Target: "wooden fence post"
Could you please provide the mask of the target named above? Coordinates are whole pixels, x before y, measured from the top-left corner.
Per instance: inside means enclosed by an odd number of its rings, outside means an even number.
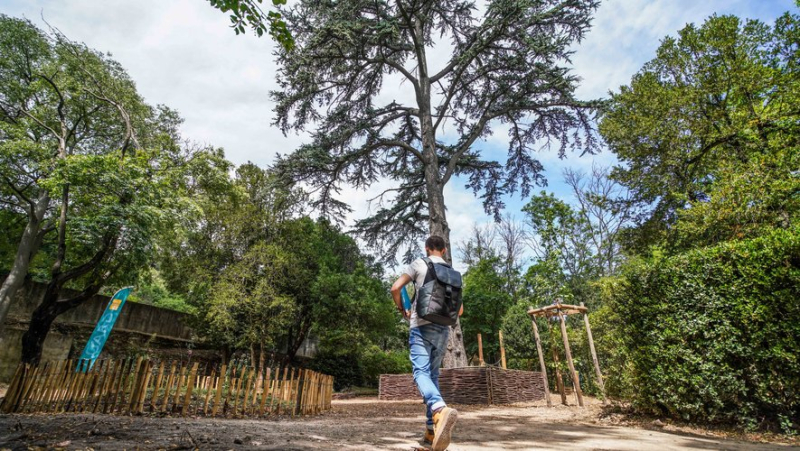
[[[543,352],[541,342],[535,317],[532,317],[531,319],[534,336],[541,370],[542,371],[544,386],[544,390],[548,407],[552,407],[552,402],[551,400],[545,362],[543,355]]]
[[[502,330],[500,330],[499,333],[499,340],[501,355],[501,364],[503,369],[507,369],[506,360],[503,338]]]
[[[597,356],[594,344],[590,325],[588,317],[588,313],[584,312],[583,316],[585,328],[587,333],[588,340],[594,368],[595,369],[599,385],[603,396],[602,402],[605,406],[606,402],[604,383]],[[584,307],[584,303],[582,301],[579,306]]]
[[[550,318],[545,316],[547,328],[551,339],[551,349],[554,363],[556,382],[556,387],[559,392],[561,397],[561,401],[563,405],[568,405],[563,378],[560,368],[560,360],[558,354],[557,347],[554,341],[554,329],[550,325]]]
[[[559,314],[562,337],[564,343],[567,362],[572,378],[579,405],[582,407],[584,406],[580,383],[578,376],[575,370],[573,362],[566,328],[564,316],[559,313]]]
[[[479,360],[479,364],[481,367],[485,366],[483,355],[482,337],[481,333],[478,333],[478,344]]]

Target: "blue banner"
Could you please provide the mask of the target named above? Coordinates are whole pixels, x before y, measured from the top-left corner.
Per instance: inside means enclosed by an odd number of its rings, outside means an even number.
[[[127,298],[133,287],[126,287],[115,293],[97,324],[86,345],[81,355],[78,370],[83,371],[89,370],[99,356],[109,336]]]
[[[411,301],[405,286],[403,286],[401,290],[401,294],[403,302],[404,309],[407,310],[411,310]]]

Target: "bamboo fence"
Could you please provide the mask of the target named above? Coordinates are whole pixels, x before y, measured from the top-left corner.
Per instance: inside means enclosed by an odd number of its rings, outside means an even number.
[[[507,370],[486,365],[485,367],[465,367],[440,370],[439,385],[442,396],[446,402],[457,404],[509,404],[534,401],[545,399],[544,379],[542,373],[529,371]],[[379,400],[413,400],[421,398],[411,374],[384,374],[380,376]]]
[[[162,362],[158,364],[140,357],[136,359],[116,360],[99,360],[89,369],[85,361],[72,360],[49,362],[38,365],[20,365],[17,369],[5,397],[0,405],[0,413],[62,413],[155,414],[189,416],[259,417],[274,415],[313,415],[330,409],[333,386],[333,377],[305,369],[272,367],[260,370],[242,364],[223,365],[219,368],[206,365]]]

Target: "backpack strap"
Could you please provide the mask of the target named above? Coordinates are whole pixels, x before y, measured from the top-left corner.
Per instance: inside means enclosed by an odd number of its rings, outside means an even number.
[[[427,257],[423,257],[423,262],[425,262],[427,266],[427,270],[425,280],[424,278],[424,283],[430,282],[436,278],[435,269],[433,265],[433,263],[431,259]]]

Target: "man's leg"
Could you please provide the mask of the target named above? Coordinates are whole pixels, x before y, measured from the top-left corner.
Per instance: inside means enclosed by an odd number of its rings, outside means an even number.
[[[434,428],[434,437],[431,447],[433,451],[440,451],[444,450],[449,446],[451,439],[451,432],[457,420],[458,414],[456,410],[443,405],[440,409],[432,408]],[[432,343],[431,364],[431,378],[438,391],[439,372],[441,364],[447,349],[447,344],[449,332],[449,327],[438,325],[432,325],[431,329],[423,331]]]
[[[440,367],[446,351],[449,332],[449,327],[445,326],[432,327],[430,331],[423,331],[432,343],[430,370],[431,379],[438,392],[440,393],[439,386]],[[426,425],[429,430],[433,430],[433,412],[429,407],[426,412],[427,416],[427,421]]]
[[[446,349],[449,331],[449,327],[433,324],[429,324],[412,330],[410,337],[410,351],[415,381],[426,403],[427,429],[425,436],[426,441],[431,441],[433,451],[440,451],[446,449],[450,442],[451,431],[457,419],[457,411],[447,407],[440,394],[438,385],[439,371]]]
[[[429,417],[432,425],[432,412],[433,412],[445,406],[438,389],[431,376],[433,355],[435,344],[438,344],[438,340],[434,343],[430,338],[435,338],[426,328],[431,325],[427,325],[417,328],[411,328],[409,338],[410,359],[412,363],[414,380],[422,396],[427,408],[427,412],[431,414]]]

